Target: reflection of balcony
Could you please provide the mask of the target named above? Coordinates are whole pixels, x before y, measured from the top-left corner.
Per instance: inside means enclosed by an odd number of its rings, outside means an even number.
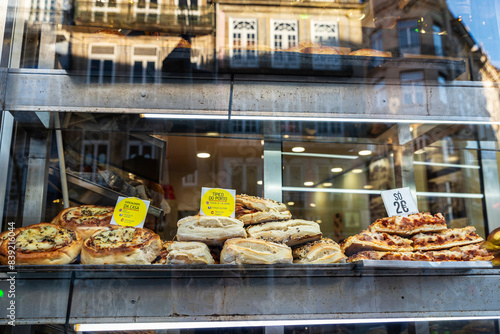
[[[75,5],[75,15],[74,20],[76,25],[81,25],[101,27],[109,27],[119,29],[128,29],[144,31],[153,31],[173,33],[182,33],[189,32],[193,34],[201,34],[213,32],[214,18],[214,10],[212,6],[174,6],[147,2],[147,7],[142,1],[136,2],[132,1],[122,2],[111,0],[76,0]]]

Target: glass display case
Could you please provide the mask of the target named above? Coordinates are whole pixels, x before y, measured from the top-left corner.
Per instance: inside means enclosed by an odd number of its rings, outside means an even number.
[[[11,0],[0,3],[0,103],[2,110],[0,141],[0,262],[0,309],[4,311],[1,333],[30,333],[124,331],[168,333],[499,333],[500,310],[499,287],[500,242],[494,234],[500,226],[499,124],[500,4],[479,0],[306,0],[296,1],[256,0]],[[475,261],[453,258],[420,261],[396,260],[352,260],[346,256],[338,263],[223,263],[223,243],[208,244],[214,264],[87,263],[82,252],[66,264],[8,261],[15,248],[33,250],[18,237],[36,223],[61,224],[60,213],[67,208],[88,205],[114,207],[120,195],[149,201],[144,227],[164,242],[179,242],[178,229],[182,218],[199,216],[202,187],[225,189],[281,203],[293,218],[314,224],[343,254],[348,239],[373,229],[373,222],[388,216],[380,191],[409,187],[419,212],[441,214],[449,231],[475,230],[473,242],[485,257]],[[464,252],[462,244],[435,248],[439,251]],[[402,238],[411,243],[417,232],[385,239]],[[15,234],[18,241],[9,254],[9,238]],[[38,243],[57,243],[40,237]]]

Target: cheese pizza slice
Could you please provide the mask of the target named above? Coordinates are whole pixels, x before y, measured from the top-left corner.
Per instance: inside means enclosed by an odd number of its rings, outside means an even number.
[[[386,251],[393,251],[410,252],[413,250],[412,245],[412,241],[408,239],[395,235],[391,235],[386,233],[376,232],[364,231],[348,238],[341,243],[341,248],[347,256],[354,254],[361,251],[371,250]]]
[[[4,239],[0,246],[0,264],[8,264],[8,258],[12,253],[8,251],[15,251],[15,261],[17,265],[54,265],[67,264],[73,262],[80,253],[83,241],[79,234],[58,225],[47,223],[41,223],[19,228],[14,230],[14,241],[9,238]]]
[[[85,240],[98,231],[106,229],[110,224],[114,209],[114,207],[86,205],[76,207],[72,207],[62,210],[52,221],[52,223],[57,224],[69,229],[77,232],[82,235],[83,239]]]
[[[396,216],[383,218],[379,219],[369,226],[368,230],[374,232],[382,232],[400,235],[403,236],[410,236],[419,233],[441,231],[447,229],[445,219],[441,213],[433,215],[429,213],[418,213],[407,216],[409,217]]]
[[[483,239],[475,233],[475,227],[469,226],[464,228],[450,229],[435,233],[421,233],[414,236],[412,238],[414,250],[436,250],[447,249],[458,246],[462,246],[470,244],[479,243],[483,241]]]

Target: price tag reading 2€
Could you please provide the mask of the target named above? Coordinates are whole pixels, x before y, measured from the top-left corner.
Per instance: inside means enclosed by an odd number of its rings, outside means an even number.
[[[208,188],[203,187],[202,189],[200,210],[202,215],[209,216],[216,216],[235,217],[235,204],[236,190],[230,189]]]
[[[146,200],[144,200],[134,197],[122,197],[120,196],[117,201],[113,215],[111,220],[111,224],[116,225],[126,226],[133,227],[143,227],[147,213],[150,202]]]
[[[381,192],[382,199],[383,199],[385,207],[389,217],[394,216],[407,216],[419,212],[413,196],[409,187],[401,188],[384,191]]]

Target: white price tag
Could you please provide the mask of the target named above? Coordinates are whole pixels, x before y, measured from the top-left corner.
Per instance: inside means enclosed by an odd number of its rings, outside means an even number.
[[[381,191],[381,195],[387,212],[389,217],[396,216],[407,216],[411,214],[414,214],[419,212],[413,196],[412,195],[410,188],[406,187],[407,188],[401,188],[384,191]]]

